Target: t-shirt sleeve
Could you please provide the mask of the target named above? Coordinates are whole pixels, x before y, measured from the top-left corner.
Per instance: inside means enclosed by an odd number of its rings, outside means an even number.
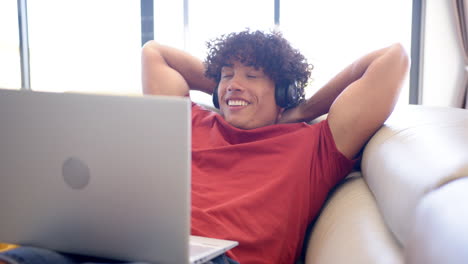
[[[341,180],[352,170],[358,159],[352,160],[349,159],[340,152],[337,148],[327,120],[323,120],[317,125],[320,126],[317,144],[317,153],[314,157],[311,175],[315,180],[326,184],[329,189],[333,188]]]
[[[218,113],[209,109],[192,102],[192,111],[191,115],[192,119],[192,132],[199,136],[205,134],[209,134],[212,130],[213,126],[222,119]]]
[[[211,111],[208,110],[197,104],[193,102],[192,103],[192,114],[191,112],[192,118],[192,125],[195,123],[201,122],[201,120],[211,114]]]

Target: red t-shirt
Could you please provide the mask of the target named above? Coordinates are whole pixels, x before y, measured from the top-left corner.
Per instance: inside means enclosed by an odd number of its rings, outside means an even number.
[[[314,125],[304,123],[280,124],[249,130],[238,129],[228,124],[220,115],[193,104],[192,109],[192,208],[191,233],[196,235],[240,241],[239,246],[228,252],[228,256],[243,264],[260,263],[294,263],[300,253],[307,226],[317,215],[324,202],[329,191],[352,169],[354,162],[348,159],[337,150],[330,129],[326,120]]]

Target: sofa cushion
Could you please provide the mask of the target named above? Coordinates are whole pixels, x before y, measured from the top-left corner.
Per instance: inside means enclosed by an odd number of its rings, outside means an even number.
[[[405,250],[405,263],[412,264],[422,263],[429,264],[443,263],[458,264],[464,264],[468,263],[468,253],[467,249],[468,241],[468,202],[468,174],[467,177],[452,181],[425,196],[420,203],[416,211],[416,215],[411,224],[411,231],[408,238],[408,244]]]
[[[372,264],[376,263],[385,264],[394,264],[403,263],[403,257],[401,249],[399,245],[386,226],[377,206],[374,197],[358,171],[348,176],[334,191],[330,196],[314,226],[309,240],[306,258],[306,263],[334,264],[338,263],[357,264]]]

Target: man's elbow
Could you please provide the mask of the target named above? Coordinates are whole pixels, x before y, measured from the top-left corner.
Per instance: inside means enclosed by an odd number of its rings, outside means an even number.
[[[149,60],[153,61],[153,60],[157,59],[161,60],[162,58],[161,52],[159,50],[159,45],[156,41],[152,40],[148,40],[143,46],[141,51],[142,59],[143,60]]]
[[[405,48],[401,43],[397,42],[397,43],[392,44],[389,50],[390,53],[396,58],[399,63],[400,67],[405,71],[407,71],[409,66],[410,60],[409,56]]]

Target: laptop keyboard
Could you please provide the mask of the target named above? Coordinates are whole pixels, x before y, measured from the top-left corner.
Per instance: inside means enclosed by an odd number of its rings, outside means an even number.
[[[213,248],[208,246],[197,244],[190,244],[189,248],[190,254],[190,256],[192,256],[200,254],[205,252],[209,250],[212,250]]]

